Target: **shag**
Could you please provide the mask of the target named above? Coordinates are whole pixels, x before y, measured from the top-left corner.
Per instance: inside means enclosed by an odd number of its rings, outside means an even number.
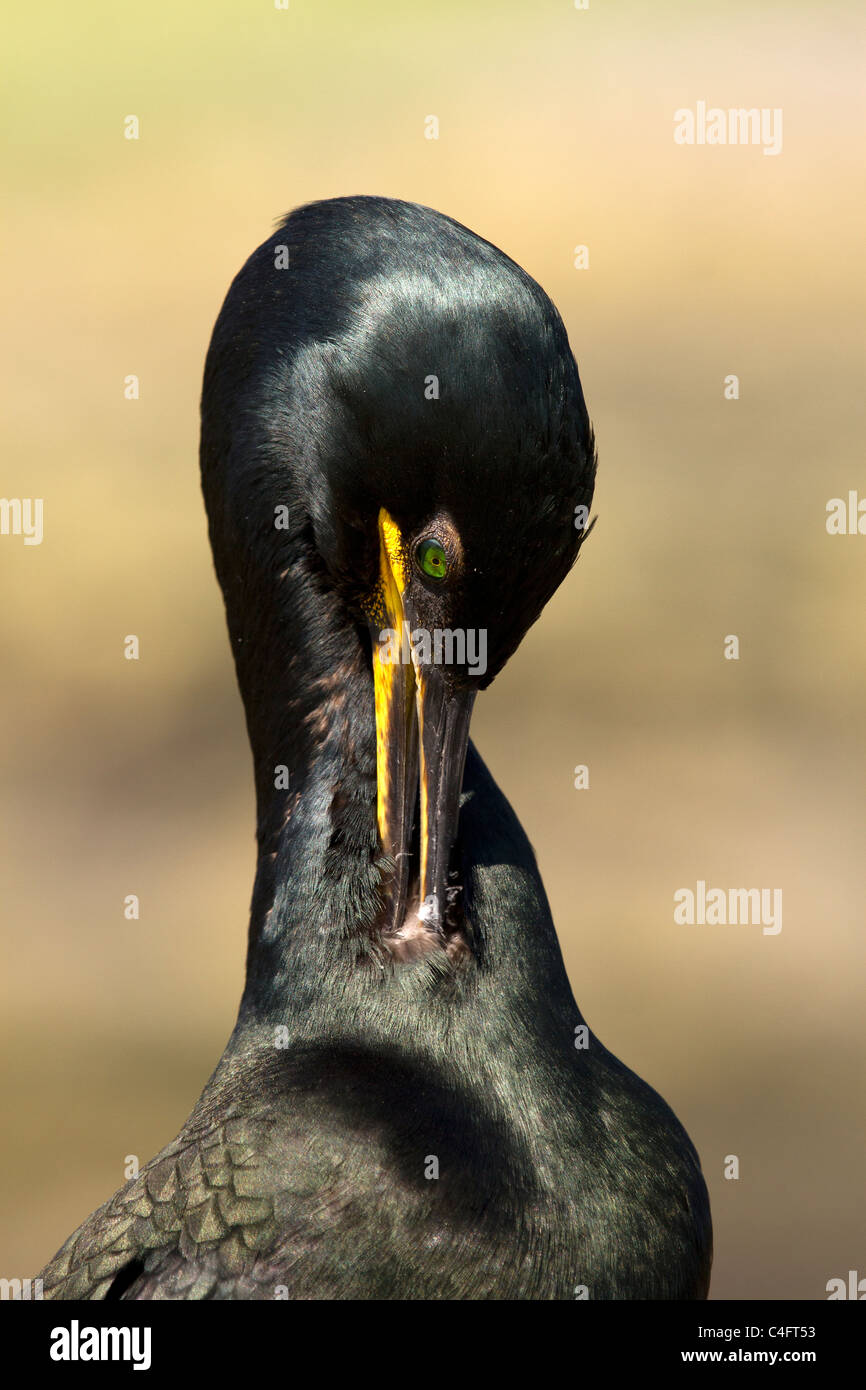
[[[664,1100],[604,1048],[587,1028],[573,998],[534,854],[516,817],[467,737],[474,696],[494,679],[577,559],[597,468],[593,434],[563,322],[547,295],[513,260],[453,220],[415,203],[360,196],[316,202],[291,213],[234,278],[214,329],[204,372],[201,438],[202,489],[254,760],[258,848],[244,994],[227,1049],[180,1134],[75,1232],[41,1274],[46,1299],[699,1299],[707,1296],[712,1248],[707,1192],[693,1145]]]

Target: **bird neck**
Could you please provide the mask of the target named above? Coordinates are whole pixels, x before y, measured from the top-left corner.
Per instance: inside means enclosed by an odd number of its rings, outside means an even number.
[[[367,636],[335,591],[309,538],[300,533],[281,538],[278,564],[262,550],[246,555],[244,571],[236,573],[217,563],[226,599],[229,629],[253,756],[256,792],[258,856],[249,927],[246,985],[241,1007],[241,1018],[283,1017],[313,991],[321,991],[323,976],[362,950],[366,926],[374,920],[380,905],[376,808],[376,741],[372,675]]]
[[[246,984],[232,1046],[236,1050],[285,1028],[288,1036],[345,1035],[368,1039],[422,1031],[432,1038],[437,1017],[446,1049],[459,1034],[470,1049],[479,1017],[487,1006],[499,1020],[511,994],[544,998],[549,1014],[567,1022],[577,1015],[534,855],[518,820],[471,745],[464,777],[464,793],[456,850],[473,950],[454,968],[444,955],[402,965],[381,954],[370,928],[380,914],[382,881],[376,818],[376,742],[373,687],[368,639],[329,583],[314,549],[297,538],[282,554],[278,576],[247,569],[235,584],[221,571],[240,686],[244,700],[255,767],[258,855],[249,929]]]

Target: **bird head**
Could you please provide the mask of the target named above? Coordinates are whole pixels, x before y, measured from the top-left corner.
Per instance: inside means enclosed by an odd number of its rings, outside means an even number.
[[[293,497],[314,542],[328,587],[365,636],[371,670],[377,746],[377,822],[381,846],[395,867],[389,889],[389,928],[398,930],[405,915],[411,870],[417,871],[418,916],[428,931],[441,934],[448,907],[450,853],[455,836],[471,712],[476,693],[493,680],[571,567],[584,538],[595,473],[594,443],[575,362],[561,318],[542,288],[504,254],[454,221],[425,208],[385,199],[354,198],[312,205],[291,217],[245,267],[248,283],[237,306],[251,329],[238,333],[238,311],[224,328],[220,356],[247,354],[246,417],[268,417],[263,439],[250,447],[261,474],[263,458],[290,473]],[[278,246],[286,248],[286,273],[272,268]],[[417,819],[417,865],[410,863]]]

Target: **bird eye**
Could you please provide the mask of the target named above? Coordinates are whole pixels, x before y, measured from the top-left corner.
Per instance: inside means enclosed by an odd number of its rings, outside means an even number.
[[[423,573],[432,579],[442,580],[447,574],[448,564],[446,553],[441,544],[433,539],[427,539],[420,542],[416,548],[415,555],[418,566]]]

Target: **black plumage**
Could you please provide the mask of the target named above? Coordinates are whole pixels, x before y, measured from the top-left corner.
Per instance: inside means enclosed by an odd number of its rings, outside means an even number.
[[[582,1019],[573,999],[533,852],[514,814],[470,744],[454,834],[464,743],[443,713],[459,707],[466,727],[473,692],[493,679],[574,562],[583,536],[573,517],[592,500],[596,453],[577,371],[559,315],[540,287],[503,254],[450,219],[415,204],[359,196],[313,204],[292,214],[242,268],[222,306],[207,358],[202,403],[201,477],[255,765],[259,857],[252,902],[246,985],[236,1026],[219,1065],[179,1136],[78,1229],[42,1273],[46,1298],[573,1298],[581,1285],[592,1299],[706,1297],[712,1251],[708,1200],[695,1149],[667,1105],[596,1040],[574,1046]],[[428,809],[407,807],[391,833],[395,772],[378,748],[372,650],[382,610],[383,516],[403,547],[392,561],[405,611],[423,628],[487,632],[487,670],[474,676],[465,662],[414,672]],[[447,581],[430,581],[412,564],[419,535],[438,536],[450,562]],[[419,834],[430,844],[428,869],[418,868]],[[430,765],[442,753],[442,781]]]

